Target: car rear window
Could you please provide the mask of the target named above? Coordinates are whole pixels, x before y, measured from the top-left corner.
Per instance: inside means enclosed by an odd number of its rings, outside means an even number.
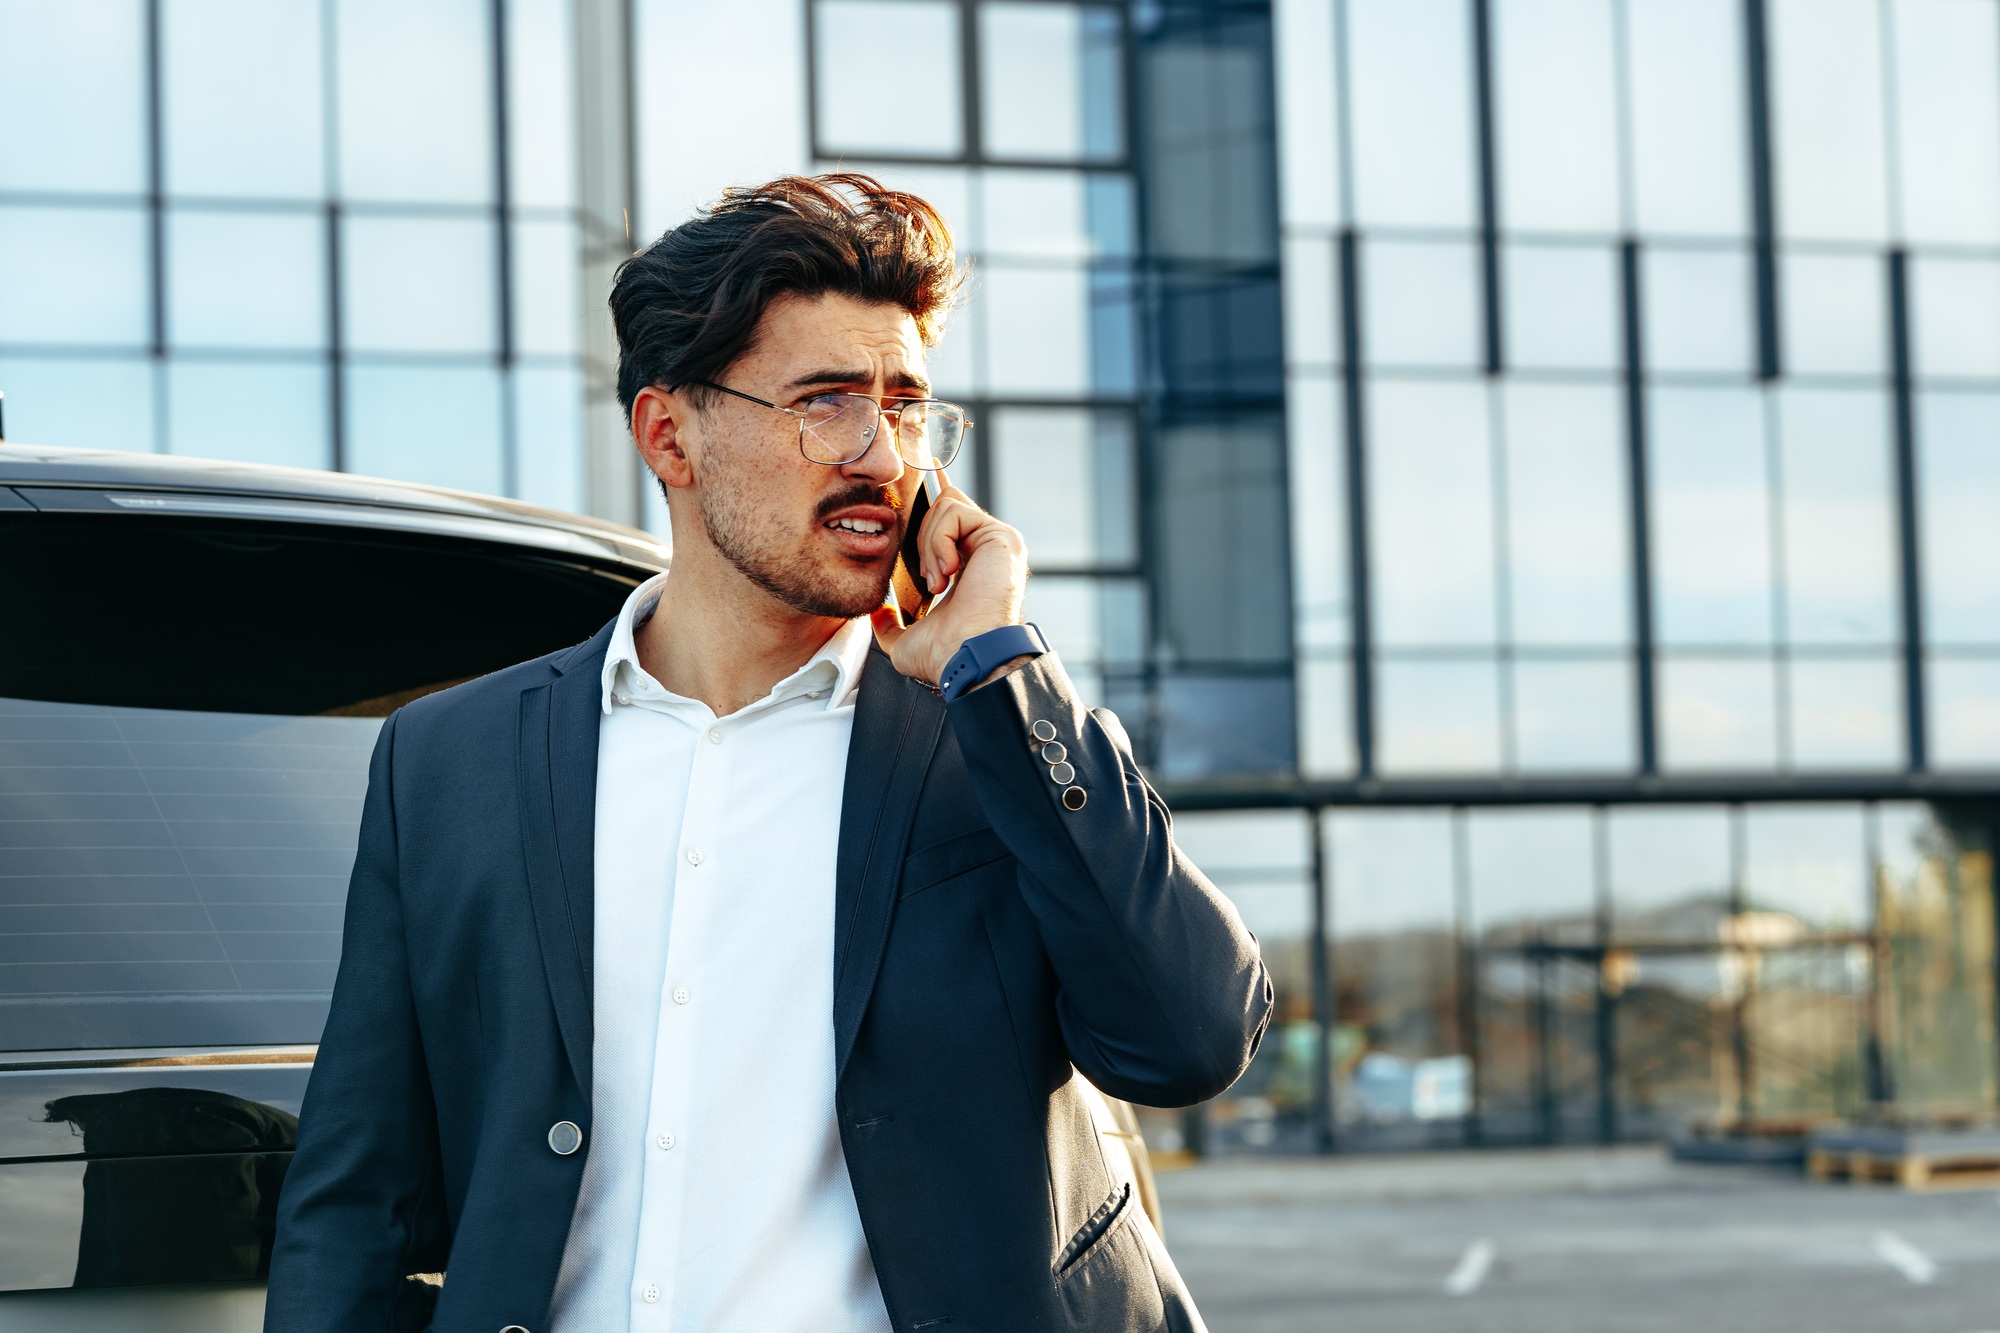
[[[386,714],[408,699],[583,640],[610,618],[645,570],[596,566],[536,550],[351,527],[0,512],[0,611],[0,1051],[310,1043],[319,1039],[339,958],[341,924],[372,747]]]

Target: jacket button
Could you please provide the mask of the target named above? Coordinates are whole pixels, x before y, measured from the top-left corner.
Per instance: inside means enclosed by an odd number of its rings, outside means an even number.
[[[1061,799],[1063,805],[1067,810],[1074,811],[1082,810],[1087,802],[1087,792],[1081,786],[1070,786],[1063,791]]]
[[[1066,762],[1053,764],[1049,771],[1053,782],[1060,786],[1067,786],[1075,781],[1075,768]]]
[[[1031,734],[1037,742],[1044,744],[1055,741],[1057,737],[1057,730],[1053,724],[1045,720],[1036,720],[1031,725]]]
[[[559,1155],[567,1156],[575,1153],[582,1144],[583,1136],[580,1127],[573,1122],[563,1120],[552,1126],[548,1134],[548,1143],[552,1150]]]
[[[1040,756],[1045,763],[1052,765],[1065,762],[1068,753],[1066,747],[1059,742],[1052,741],[1043,745],[1040,752]]]

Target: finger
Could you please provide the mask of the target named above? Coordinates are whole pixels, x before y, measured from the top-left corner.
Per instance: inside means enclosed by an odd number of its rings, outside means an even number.
[[[955,576],[961,566],[961,541],[992,518],[961,497],[947,496],[936,503],[926,518],[919,541],[927,582],[941,583]]]
[[[879,645],[893,658],[896,644],[907,631],[901,620],[899,611],[891,604],[885,604],[871,613],[871,624]]]

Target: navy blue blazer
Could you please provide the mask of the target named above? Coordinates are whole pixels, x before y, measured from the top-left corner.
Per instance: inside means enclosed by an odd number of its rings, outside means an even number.
[[[1247,1067],[1270,1015],[1272,989],[1255,945],[1227,900],[1174,848],[1167,811],[1143,778],[1115,717],[1085,709],[1053,655],[946,704],[874,649],[861,678],[838,839],[833,1013],[839,1131],[869,1249],[896,1333],[1200,1329],[1200,1320],[1130,1186],[1108,1162],[1077,1074],[1111,1095],[1149,1106],[1184,1106],[1220,1093]],[[597,745],[608,626],[587,643],[413,702],[387,720],[374,753],[332,1007],[303,1107],[297,1152],[283,1187],[265,1322],[271,1333],[398,1330],[543,1333],[586,1154],[551,1151],[550,1126],[566,1119],[591,1132],[593,857]],[[1071,811],[1029,733],[1034,721],[1052,723],[1088,801]],[[443,1290],[410,1275],[444,1273]]]

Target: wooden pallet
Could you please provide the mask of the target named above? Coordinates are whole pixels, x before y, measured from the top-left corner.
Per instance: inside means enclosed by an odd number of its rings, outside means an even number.
[[[1888,1155],[1814,1148],[1807,1155],[1807,1173],[1817,1179],[1857,1182],[1891,1182],[1913,1190],[1932,1190],[2000,1187],[2000,1157],[1991,1154],[1956,1156],[1919,1153]]]

